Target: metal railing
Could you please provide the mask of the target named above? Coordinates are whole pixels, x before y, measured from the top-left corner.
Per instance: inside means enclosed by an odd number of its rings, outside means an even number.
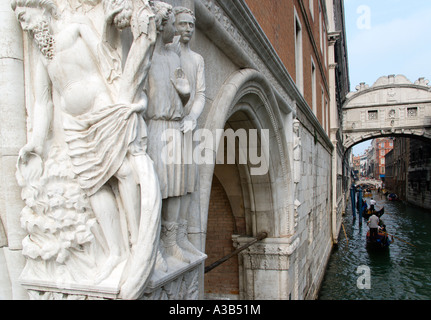
[[[209,272],[215,268],[241,252],[257,242],[261,241],[267,237],[267,232],[263,232],[258,234],[256,238],[244,245],[237,249],[231,253],[213,263],[205,268],[205,273]]]

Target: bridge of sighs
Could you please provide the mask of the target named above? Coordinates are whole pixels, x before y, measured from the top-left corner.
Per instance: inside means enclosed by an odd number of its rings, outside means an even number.
[[[421,77],[413,83],[402,75],[381,76],[371,87],[363,83],[356,87],[357,92],[352,92],[348,94],[347,99],[343,107],[343,121],[344,147],[347,149],[363,141],[382,136],[407,136],[431,139],[431,86],[428,85],[429,81]]]

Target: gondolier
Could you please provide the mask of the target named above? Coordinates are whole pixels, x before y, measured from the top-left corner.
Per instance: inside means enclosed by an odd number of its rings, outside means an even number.
[[[370,229],[370,239],[373,241],[375,241],[378,231],[380,218],[373,214],[367,223]]]
[[[370,209],[371,211],[375,211],[375,209],[376,201],[372,198],[371,197],[370,204]]]

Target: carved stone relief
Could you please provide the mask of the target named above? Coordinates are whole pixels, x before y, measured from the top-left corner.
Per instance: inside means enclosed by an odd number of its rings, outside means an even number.
[[[196,189],[198,177],[195,164],[183,165],[187,151],[183,148],[195,127],[205,102],[204,62],[202,57],[190,49],[189,43],[194,31],[194,14],[184,8],[175,8],[163,2],[143,0],[103,0],[99,1],[51,0],[12,0],[11,5],[30,43],[26,66],[33,80],[30,90],[35,102],[29,106],[30,121],[28,142],[20,151],[16,174],[26,206],[21,211],[21,224],[28,234],[23,243],[23,253],[28,261],[21,276],[22,284],[31,290],[33,298],[46,296],[53,298],[76,296],[131,299],[157,297],[148,287],[166,292],[158,298],[196,297],[198,265],[207,257],[187,240],[187,224],[191,195]],[[163,162],[163,139],[167,129],[175,129],[175,150],[178,162],[172,166]],[[126,45],[127,34],[131,34],[130,45]]]

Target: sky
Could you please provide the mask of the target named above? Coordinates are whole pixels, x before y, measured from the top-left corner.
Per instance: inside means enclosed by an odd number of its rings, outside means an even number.
[[[355,87],[362,82],[372,86],[379,77],[394,74],[404,74],[412,83],[422,76],[431,81],[431,0],[344,0],[350,83],[350,91],[356,91]],[[360,155],[372,142],[367,140],[364,144],[359,144],[353,148],[353,154]]]

